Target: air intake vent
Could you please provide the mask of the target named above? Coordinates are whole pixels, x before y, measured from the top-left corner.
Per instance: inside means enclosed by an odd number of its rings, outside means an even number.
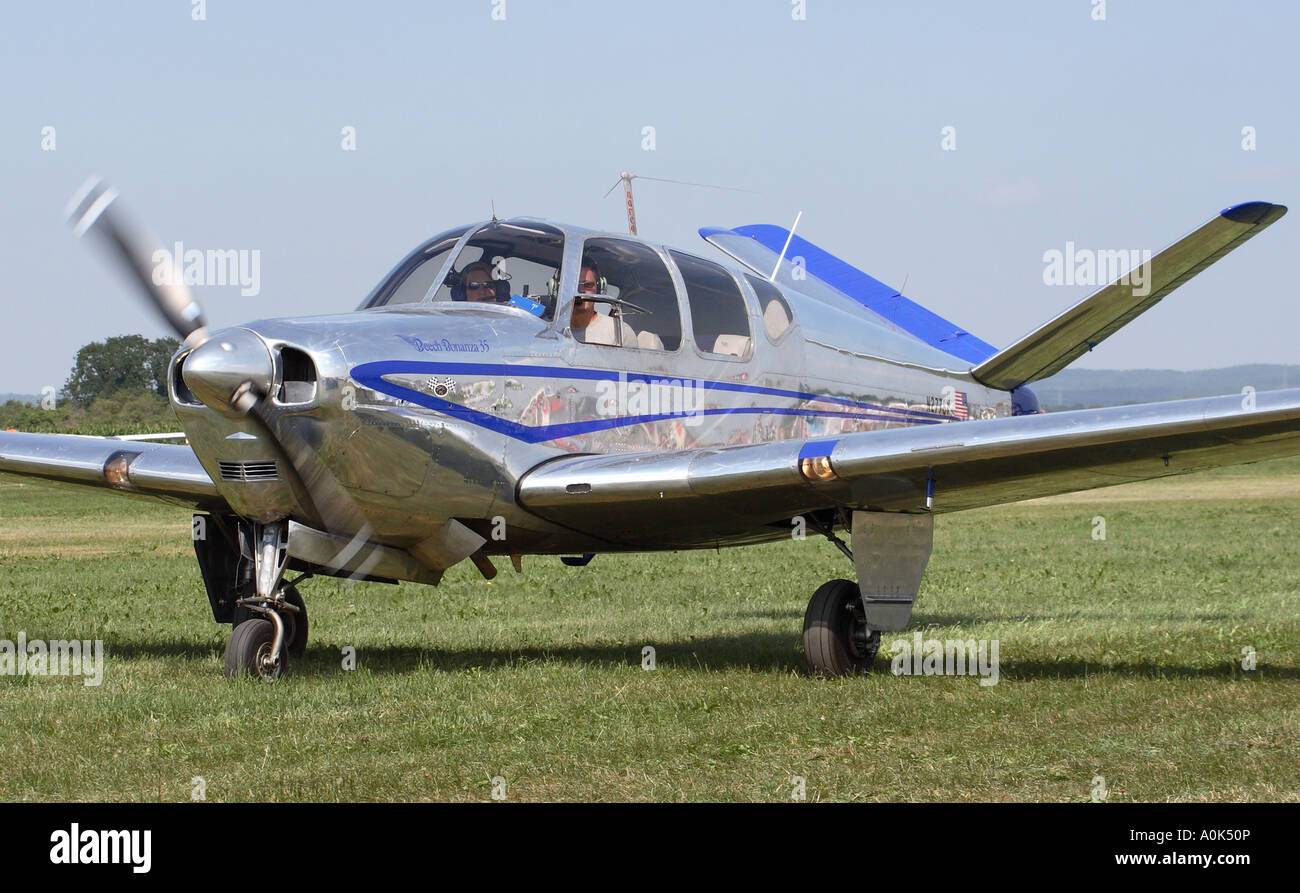
[[[192,393],[183,379],[183,366],[185,361],[189,356],[188,351],[173,364],[172,372],[173,391],[178,402],[185,405],[196,406],[203,405]]]
[[[220,477],[225,481],[262,482],[279,480],[275,460],[257,460],[246,462],[219,462]]]
[[[317,375],[315,365],[309,355],[300,350],[285,346],[280,351],[283,378],[277,399],[284,404],[308,403],[316,399]]]

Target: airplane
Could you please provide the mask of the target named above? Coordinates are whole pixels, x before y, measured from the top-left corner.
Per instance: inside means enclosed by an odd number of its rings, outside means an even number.
[[[1009,346],[998,349],[781,226],[702,228],[699,235],[735,262],[727,265],[638,237],[520,216],[461,225],[433,236],[405,256],[352,313],[260,320],[211,332],[173,257],[121,211],[116,191],[94,180],[75,196],[68,215],[78,234],[99,236],[183,341],[168,369],[168,395],[187,444],[31,433],[0,433],[0,473],[161,501],[191,510],[197,562],[214,620],[233,626],[224,656],[227,675],[277,679],[307,646],[307,613],[298,584],[316,575],[437,585],[447,569],[468,559],[490,580],[501,557],[521,571],[523,556],[560,556],[566,565],[586,566],[600,553],[712,549],[780,540],[803,528],[826,538],[851,562],[856,579],[829,580],[812,594],[804,618],[803,645],[811,674],[837,676],[870,670],[884,632],[906,628],[931,553],[935,515],[1300,453],[1300,389],[1044,414],[1029,385],[1064,368],[1189,279],[1281,218],[1287,208],[1261,201],[1234,205]]]

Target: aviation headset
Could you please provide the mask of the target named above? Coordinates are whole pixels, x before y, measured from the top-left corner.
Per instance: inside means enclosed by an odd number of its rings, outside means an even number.
[[[482,262],[476,262],[468,265],[458,273],[454,271],[449,275],[450,295],[452,301],[467,301],[465,282],[466,284],[465,270],[473,268],[486,269],[490,274],[492,267]],[[506,303],[510,298],[510,289],[508,280],[502,279],[492,279],[494,290],[494,300],[498,303]],[[455,282],[451,281],[454,276]]]
[[[608,284],[607,279],[601,274],[597,265],[594,261],[584,258],[581,263],[581,267],[591,268],[598,278],[598,289],[597,294],[602,295],[607,294]],[[558,300],[560,283],[560,271],[558,268],[547,281],[548,292],[551,297]]]

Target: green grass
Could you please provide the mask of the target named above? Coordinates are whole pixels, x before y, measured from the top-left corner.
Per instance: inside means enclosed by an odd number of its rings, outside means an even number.
[[[194,775],[206,779],[208,800],[488,800],[494,775],[505,779],[510,800],[790,800],[793,776],[805,777],[808,800],[1088,800],[1094,775],[1104,776],[1111,800],[1300,800],[1300,602],[1295,581],[1300,459],[1052,500],[938,517],[934,554],[912,623],[929,637],[1000,640],[1001,682],[984,688],[972,677],[894,677],[883,656],[872,675],[827,681],[807,677],[799,638],[804,607],[813,590],[828,578],[852,575],[849,563],[821,539],[715,552],[599,557],[586,569],[564,568],[553,558],[532,558],[488,584],[470,567],[455,568],[438,589],[311,580],[304,587],[313,629],[308,654],[281,683],[229,682],[222,675],[226,628],[212,622],[190,546],[188,515],[165,507],[31,484],[0,486],[0,638],[103,638],[108,654],[101,688],[67,677],[0,677],[0,800],[187,800]],[[1245,673],[1238,664],[1245,646],[1255,648],[1260,668]],[[657,648],[657,670],[641,670],[642,646]],[[341,670],[342,647],[357,648],[358,669]],[[1096,515],[1106,518],[1106,541],[1091,539]]]

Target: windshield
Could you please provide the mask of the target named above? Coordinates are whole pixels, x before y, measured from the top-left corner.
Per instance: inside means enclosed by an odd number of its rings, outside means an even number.
[[[564,243],[563,232],[551,226],[531,221],[523,222],[498,221],[486,225],[477,230],[465,244],[437,288],[432,300],[439,302],[491,303],[514,305],[549,321],[554,312]]]
[[[470,229],[467,225],[444,232],[422,244],[400,261],[370,294],[359,309],[365,309],[396,304],[417,303],[423,300],[438,280],[438,276],[450,253],[461,236]]]

